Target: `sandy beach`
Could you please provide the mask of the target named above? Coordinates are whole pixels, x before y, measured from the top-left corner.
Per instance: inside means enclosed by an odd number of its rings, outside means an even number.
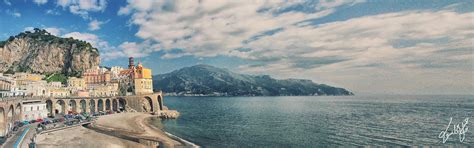
[[[153,126],[148,123],[150,118],[154,117],[153,115],[142,113],[121,113],[119,114],[113,114],[99,117],[96,122],[86,128],[81,126],[75,127],[69,129],[42,134],[39,134],[36,139],[36,142],[39,148],[60,147],[82,148],[84,147],[93,148],[114,147],[112,148],[129,147],[137,148],[142,147],[153,147],[159,145],[166,147],[187,147],[184,143],[168,136],[160,129]]]

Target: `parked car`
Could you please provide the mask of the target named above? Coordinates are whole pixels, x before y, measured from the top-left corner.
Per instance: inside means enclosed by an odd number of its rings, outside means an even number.
[[[73,118],[74,116],[70,114],[68,114],[64,116],[65,118],[70,119],[68,118]]]
[[[85,112],[84,112],[81,114],[85,117],[87,117],[91,115]]]
[[[69,121],[65,122],[65,124],[69,126],[73,125],[73,121]]]
[[[35,120],[31,120],[30,123],[35,123],[37,121]]]
[[[36,122],[43,122],[45,120],[41,119],[37,119]]]
[[[22,123],[23,125],[27,125],[31,123],[28,121],[23,121]]]
[[[48,118],[44,118],[43,121],[48,124],[52,123],[52,121]]]
[[[14,126],[21,127],[24,125],[23,122],[17,121],[14,123]]]
[[[75,115],[75,119],[84,120],[87,118],[81,115],[77,115],[76,117]]]
[[[13,129],[13,131],[16,131],[20,128],[18,126],[14,126]]]

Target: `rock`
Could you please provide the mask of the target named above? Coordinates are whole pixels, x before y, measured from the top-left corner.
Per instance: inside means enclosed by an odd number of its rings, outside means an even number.
[[[165,119],[175,119],[179,117],[180,113],[178,111],[174,110],[163,110],[162,112],[161,110],[160,117],[160,118]]]
[[[21,33],[15,37],[11,37],[6,41],[1,41],[3,46],[0,46],[0,72],[22,72],[45,73],[62,73],[72,75],[77,75],[87,69],[98,66],[100,62],[99,51],[93,47],[89,43],[70,38],[62,38],[54,36],[43,30],[38,30],[32,33],[30,32]]]

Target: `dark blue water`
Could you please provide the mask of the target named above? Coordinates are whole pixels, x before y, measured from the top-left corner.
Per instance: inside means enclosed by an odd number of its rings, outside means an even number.
[[[175,135],[202,146],[213,147],[297,147],[324,146],[422,146],[462,146],[466,145],[474,146],[474,115],[474,96],[406,96],[402,95],[384,96],[379,96],[375,96],[319,97],[165,97],[165,104],[171,109],[177,109],[182,115],[176,120],[168,120],[162,121],[165,126],[165,130]],[[466,118],[470,118],[468,125],[469,129],[463,143],[459,142],[458,135],[452,135],[444,145],[438,137],[439,133],[447,127],[451,116],[454,123],[459,123]]]

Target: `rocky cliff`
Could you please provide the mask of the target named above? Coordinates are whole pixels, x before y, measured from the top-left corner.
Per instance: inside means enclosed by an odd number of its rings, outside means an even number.
[[[271,96],[302,96],[325,95],[353,95],[353,93],[345,89],[322,84],[316,84],[310,80],[298,79],[286,79],[282,80],[274,79],[267,75],[255,76],[235,73],[228,70],[207,65],[195,65],[197,66],[187,67],[174,71],[170,73],[157,75],[153,77],[154,88],[158,90],[162,90],[169,95],[188,96]]]
[[[0,41],[0,72],[6,73],[21,72],[46,73],[62,73],[68,75],[78,75],[83,71],[92,67],[98,66],[100,62],[99,51],[89,43],[71,38],[63,38],[52,35],[44,30],[38,29],[34,29],[34,31],[27,31],[11,37],[5,41]]]

